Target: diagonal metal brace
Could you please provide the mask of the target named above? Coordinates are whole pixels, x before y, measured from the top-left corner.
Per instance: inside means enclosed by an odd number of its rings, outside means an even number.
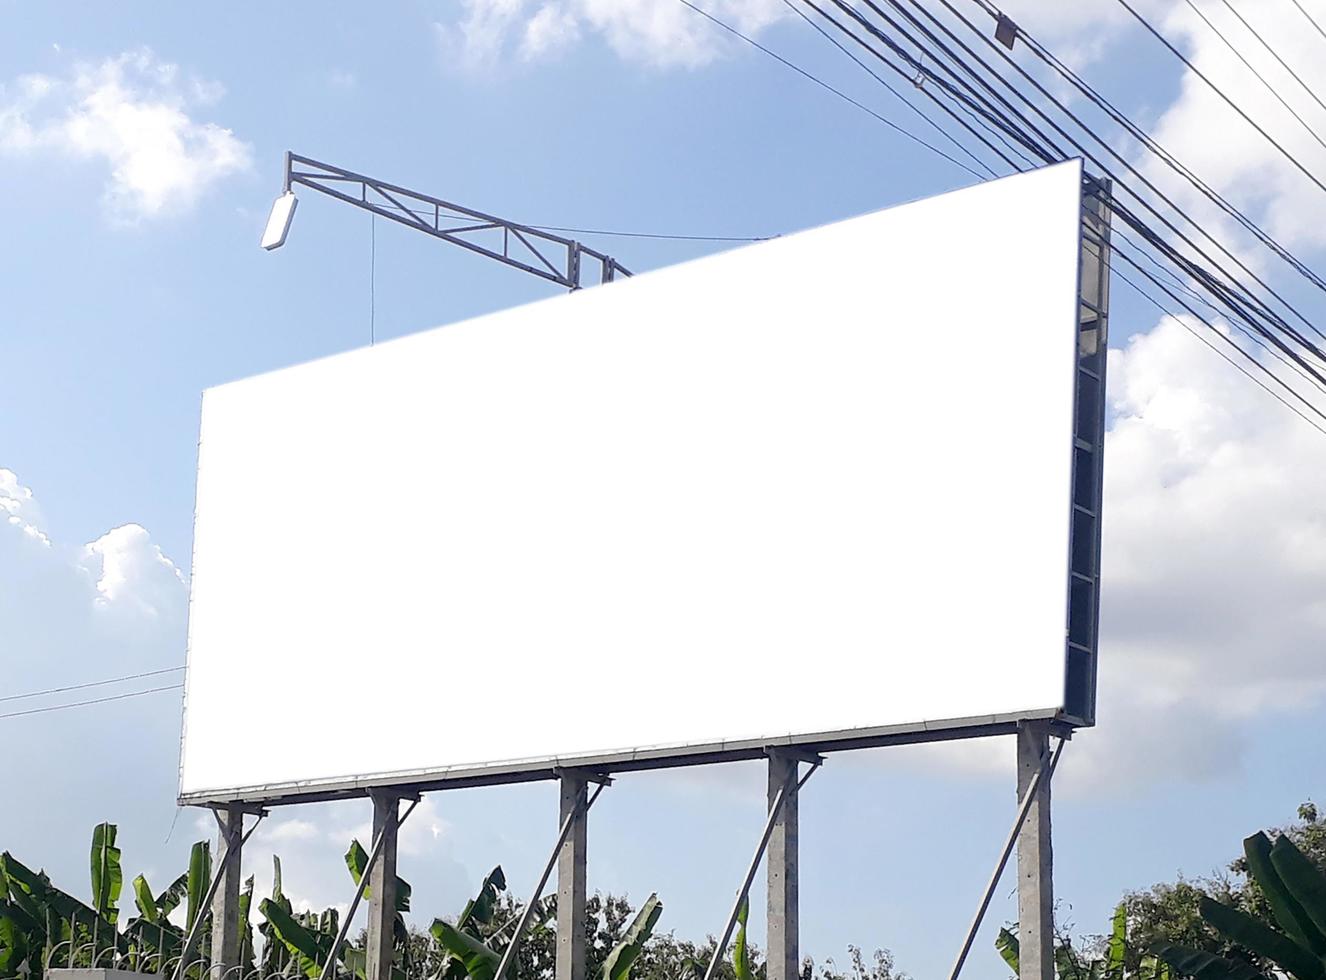
[[[736,924],[741,907],[747,897],[754,878],[768,845],[785,800],[795,786],[798,791],[822,763],[818,761],[812,763],[810,770],[798,780],[795,766],[787,780],[779,790],[773,802],[760,839],[712,957],[706,969],[703,980],[713,980],[718,964],[722,961]]]
[[[521,938],[527,928],[544,889],[549,879],[576,820],[586,814],[609,782],[605,781],[599,783],[584,805],[573,810],[564,820],[551,855],[535,888],[519,919],[514,932],[494,975],[494,980],[503,980],[507,970],[516,953]]]
[[[977,934],[999,881],[1015,846],[1019,834],[1042,782],[1048,780],[1054,772],[1067,741],[1062,736],[1054,749],[1044,758],[1028,784],[1021,801],[1012,827],[1002,849],[996,866],[983,894],[982,898],[950,973],[949,980],[957,980]]]
[[[266,815],[265,811],[260,811],[254,824],[241,838],[239,847],[233,849],[228,846],[218,863],[218,867],[200,904],[193,923],[187,934],[174,975],[172,980],[181,980],[187,967],[189,955],[197,939],[202,923],[211,907],[217,891],[236,853],[242,852],[242,848]],[[220,824],[220,817],[214,809],[214,815]]]

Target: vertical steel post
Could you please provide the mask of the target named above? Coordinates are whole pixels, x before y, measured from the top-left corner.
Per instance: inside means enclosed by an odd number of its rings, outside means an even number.
[[[1031,798],[1018,837],[1019,980],[1055,980],[1053,920],[1053,866],[1051,832],[1051,778],[1035,779],[1049,758],[1049,724],[1042,721],[1019,722],[1017,733],[1017,778],[1019,800],[1030,790]]]
[[[557,934],[555,980],[585,980],[586,966],[585,920],[586,914],[587,780],[583,775],[565,773],[560,776],[560,803],[559,826],[571,819],[571,827],[558,855]]]
[[[767,968],[768,980],[798,980],[800,963],[799,950],[798,798],[797,774],[798,760],[783,752],[769,750],[767,797],[770,811],[777,805],[779,791],[785,789],[767,849]]]
[[[368,870],[369,894],[366,964],[366,980],[391,980],[394,948],[394,926],[396,910],[397,848],[400,797],[388,791],[379,791],[371,794],[373,805],[373,834],[375,840],[381,840],[379,854]]]
[[[222,880],[213,897],[211,905],[212,921],[211,962],[212,971],[218,978],[239,965],[239,907],[243,830],[243,810],[235,805],[214,811],[218,824],[218,842],[216,853],[220,856]]]

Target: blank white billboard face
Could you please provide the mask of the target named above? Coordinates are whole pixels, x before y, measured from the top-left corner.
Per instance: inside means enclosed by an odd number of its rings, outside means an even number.
[[[1065,632],[1079,248],[1080,166],[1071,162],[211,389],[203,397],[181,794],[195,800],[284,793],[297,786],[542,767],[663,747],[681,754],[749,740],[775,742],[980,716],[1049,717],[1065,704]]]

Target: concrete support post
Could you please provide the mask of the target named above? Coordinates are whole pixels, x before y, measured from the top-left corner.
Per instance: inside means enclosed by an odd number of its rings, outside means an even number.
[[[587,780],[581,776],[565,774],[560,777],[560,826],[573,814],[579,814],[573,821],[569,834],[558,855],[557,935],[555,980],[586,980],[586,945],[585,928],[586,906],[587,790]]]
[[[369,870],[369,895],[366,964],[366,980],[391,980],[394,946],[394,926],[397,896],[397,837],[399,822],[399,797],[388,792],[372,793],[374,841],[382,834],[383,842],[378,859]]]
[[[1055,980],[1053,920],[1053,865],[1051,835],[1051,781],[1047,774],[1039,783],[1017,840],[1019,935],[1020,952],[1019,980]],[[1049,726],[1044,722],[1024,722],[1019,724],[1017,735],[1017,779],[1019,800],[1023,797],[1035,773],[1049,756]]]
[[[211,970],[208,977],[216,980],[239,965],[239,907],[243,828],[243,812],[238,806],[215,810],[218,822],[217,860],[225,862],[224,868],[219,869],[223,877],[212,898]]]
[[[786,787],[780,813],[774,823],[767,850],[767,885],[768,895],[767,918],[768,937],[767,946],[768,980],[798,980],[800,967],[799,946],[798,800],[797,776],[798,759],[777,751],[770,751],[768,767],[768,805],[772,807],[779,791]]]

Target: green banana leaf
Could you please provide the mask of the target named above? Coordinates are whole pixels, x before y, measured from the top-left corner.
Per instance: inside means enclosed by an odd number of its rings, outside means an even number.
[[[1247,964],[1229,960],[1210,953],[1169,943],[1161,942],[1153,945],[1148,951],[1170,965],[1179,974],[1199,980],[1269,980],[1265,976]]]
[[[478,925],[491,925],[496,909],[500,893],[506,889],[506,881],[503,870],[499,864],[483,880],[478,895],[467,903],[455,926],[457,930],[465,931],[475,937],[479,935]]]
[[[1326,980],[1326,966],[1306,948],[1247,914],[1204,896],[1199,900],[1199,910],[1202,918],[1224,936],[1262,956],[1269,958],[1297,980]]]
[[[122,890],[123,878],[121,864],[121,849],[116,846],[117,826],[104,821],[93,829],[90,859],[93,906],[99,915],[113,925],[118,921],[118,901]]]
[[[476,937],[453,926],[440,919],[435,919],[429,931],[443,948],[461,963],[467,976],[473,980],[493,980],[502,957]]]
[[[1259,832],[1244,840],[1244,851],[1251,877],[1257,882],[1266,898],[1276,925],[1291,939],[1309,949],[1317,956],[1326,955],[1326,937],[1315,926],[1298,899],[1291,893],[1272,860],[1273,845],[1265,833]]]
[[[1304,911],[1317,937],[1326,942],[1326,876],[1302,852],[1289,837],[1281,835],[1272,846],[1270,856],[1271,862],[1286,887]]]
[[[601,973],[601,980],[628,980],[631,968],[640,955],[656,924],[663,911],[663,907],[656,894],[651,894],[642,907],[621,941],[613,949],[604,961]]]
[[[198,915],[207,913],[200,908],[210,884],[211,874],[211,861],[209,844],[205,841],[198,841],[192,847],[187,877],[187,906],[186,929],[191,929]]]
[[[358,840],[353,839],[345,855],[345,862],[355,884],[358,885],[367,867],[369,855],[363,848]],[[408,882],[397,876],[396,883],[396,911],[401,912],[410,912],[410,902],[412,890]],[[366,887],[362,895],[367,899],[371,897],[371,887]]]
[[[1108,943],[1105,967],[1105,976],[1112,980],[1125,980],[1125,962],[1127,954],[1127,910],[1125,904],[1121,902],[1116,908],[1112,920],[1112,927]]]
[[[156,923],[162,917],[150,887],[144,875],[139,873],[134,879],[132,883],[136,906],[139,912],[140,918],[150,923]]]
[[[277,902],[267,899],[260,904],[260,911],[272,929],[272,935],[283,944],[297,964],[301,973],[313,980],[320,978],[323,963],[332,944],[333,937],[321,935],[300,922]]]
[[[1010,968],[1016,977],[1019,973],[1019,962],[1020,946],[1018,936],[1012,931],[1005,927],[1001,927],[995,941],[995,946],[1001,957]]]
[[[188,872],[182,874],[164,891],[156,897],[156,903],[159,914],[163,917],[169,916],[187,896],[188,890]]]
[[[254,965],[255,954],[253,938],[253,929],[250,919],[250,913],[254,890],[255,880],[253,876],[248,876],[240,893],[238,908],[239,934],[239,960],[245,974],[251,971]]]
[[[752,972],[750,967],[747,943],[747,924],[749,909],[749,895],[743,897],[737,916],[738,927],[733,945],[732,963],[736,980],[752,980]]]
[[[20,967],[28,957],[29,952],[28,931],[18,917],[12,904],[0,898],[0,976],[17,976]],[[25,920],[29,918],[24,914],[20,913]]]

